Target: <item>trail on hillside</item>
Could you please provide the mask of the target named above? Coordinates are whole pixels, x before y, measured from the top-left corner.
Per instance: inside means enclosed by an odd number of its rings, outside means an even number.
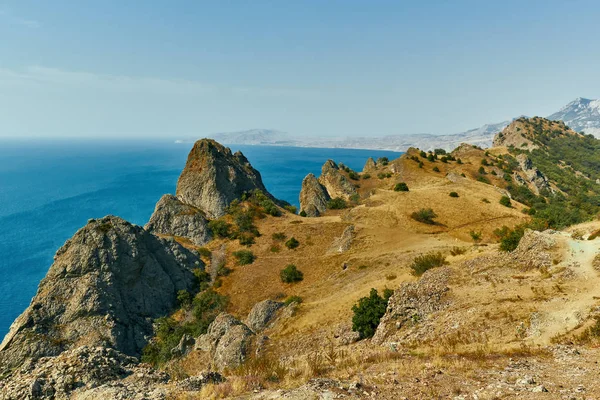
[[[544,302],[539,309],[537,318],[532,318],[532,330],[538,329],[539,336],[536,341],[540,341],[545,344],[549,343],[554,336],[567,332],[575,328],[587,318],[592,307],[599,303],[595,297],[599,294],[597,289],[600,285],[600,276],[593,266],[593,260],[600,251],[600,240],[580,240],[572,239],[568,233],[560,233],[556,235],[564,248],[564,260],[558,265],[572,269],[575,275],[573,279],[560,284],[569,289],[562,295],[554,296],[548,301]]]

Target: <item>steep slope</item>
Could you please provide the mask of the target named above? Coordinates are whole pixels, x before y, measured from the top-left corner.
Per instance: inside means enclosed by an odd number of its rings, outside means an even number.
[[[130,355],[139,355],[152,331],[152,319],[169,313],[177,304],[176,295],[178,290],[193,290],[196,281],[192,269],[204,267],[198,256],[172,241],[165,241],[117,217],[111,216],[92,221],[82,228],[57,251],[54,262],[39,286],[38,292],[25,312],[15,320],[0,347],[0,358],[4,366],[16,366],[27,358],[37,358],[57,355],[67,349],[85,345],[110,347]]]

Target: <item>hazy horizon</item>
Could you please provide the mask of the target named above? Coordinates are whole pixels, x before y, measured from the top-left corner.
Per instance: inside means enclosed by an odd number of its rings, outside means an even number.
[[[61,0],[43,3],[10,0],[0,3],[0,34],[4,39],[0,44],[0,138],[155,139],[175,140],[259,128],[273,129],[300,136],[331,137],[379,136],[411,134],[453,134],[522,115],[547,116],[578,97],[600,98],[600,83],[597,79],[596,23],[600,10],[598,2],[529,1],[525,4],[512,0],[494,4],[471,1],[444,2],[426,1],[416,4],[388,1],[346,1],[286,3],[265,1],[204,3],[185,1],[173,4],[126,4],[116,1],[80,4]]]

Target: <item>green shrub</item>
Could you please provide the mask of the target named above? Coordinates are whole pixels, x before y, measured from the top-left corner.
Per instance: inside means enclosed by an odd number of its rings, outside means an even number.
[[[233,270],[229,268],[223,263],[219,265],[217,269],[217,276],[221,277],[226,276],[227,276],[233,272]]]
[[[230,224],[223,220],[217,219],[218,220],[213,220],[208,223],[208,227],[216,238],[228,238],[231,234],[231,224]]]
[[[270,247],[270,251],[274,253],[279,253],[281,251],[281,247],[277,244],[275,244]]]
[[[344,199],[340,197],[335,197],[337,198],[330,199],[327,204],[327,208],[330,209],[343,209],[347,208],[347,204],[345,200]]]
[[[294,295],[287,297],[284,302],[284,305],[287,306],[293,303],[301,304],[303,301],[303,300],[300,296]]]
[[[482,175],[480,175],[479,177],[478,175],[477,181],[487,184],[490,184],[490,180],[486,177]]]
[[[420,157],[425,158],[427,158],[427,153],[424,151],[420,151]]]
[[[292,205],[285,205],[284,208],[287,211],[293,214],[296,214],[297,212],[297,207],[296,207]]]
[[[479,174],[484,175],[486,174],[486,172],[483,166],[481,166],[480,168],[479,166],[478,172]]]
[[[285,246],[290,250],[295,249],[300,245],[299,241],[293,237],[291,238],[285,242]]]
[[[453,191],[454,192],[450,192],[449,195],[450,197],[457,198],[459,197],[459,194],[458,193]]]
[[[423,168],[424,165],[423,162],[419,161],[418,166],[418,168]]]
[[[440,160],[442,163],[447,163],[448,161],[448,157],[444,156],[442,156]]]
[[[512,207],[511,201],[509,197],[507,196],[502,196],[500,199],[499,203],[504,206],[510,208]]]
[[[479,243],[482,239],[482,232],[470,231],[470,233],[469,233],[472,239],[475,243]]]
[[[389,161],[388,157],[380,157],[379,159],[378,157],[377,164],[380,165],[387,166],[389,162]]]
[[[435,224],[434,218],[436,218],[437,214],[430,208],[428,209],[420,209],[419,211],[413,212],[410,217],[419,222],[431,225]]]
[[[286,234],[282,232],[277,232],[273,234],[272,235],[272,239],[275,241],[283,242],[286,238]]]
[[[399,182],[401,183],[397,183],[394,187],[394,191],[401,192],[399,191],[406,192],[410,190],[405,182]]]
[[[386,178],[386,174],[384,173],[378,173],[377,177],[381,180],[381,179],[385,179]]]
[[[457,164],[462,165],[463,164],[462,159],[459,158],[456,160]]]
[[[190,293],[186,290],[179,290],[177,293],[177,300],[180,307],[184,307],[185,308],[191,305],[192,299],[192,297]]]
[[[450,254],[453,256],[461,255],[466,253],[467,249],[456,246],[450,250]]]
[[[524,234],[524,226],[517,226],[512,230],[507,228],[504,232],[500,233],[503,235],[500,238],[500,247],[499,245],[501,251],[509,252],[515,250],[518,246],[519,243]]]
[[[240,250],[233,253],[234,257],[236,257],[238,265],[247,265],[251,264],[255,261],[256,257],[251,251],[247,250]]]
[[[371,337],[374,335],[381,319],[386,311],[388,302],[394,291],[386,288],[383,293],[383,297],[379,296],[377,290],[373,288],[370,292],[369,296],[361,298],[352,308],[354,314],[352,320],[352,330],[359,333],[361,339]]]
[[[366,173],[362,175],[362,179],[365,180],[370,179],[371,177],[371,175],[367,173]]]
[[[212,256],[212,252],[208,249],[205,247],[201,247],[197,249],[197,250],[200,256],[206,259],[210,259]]]
[[[443,266],[447,263],[444,256],[441,252],[431,252],[420,256],[418,256],[415,258],[410,266],[413,274],[417,276],[420,276],[428,270],[432,268]]]
[[[299,213],[299,216],[303,217],[307,217],[307,213],[303,210]]]
[[[280,271],[280,277],[282,282],[287,283],[292,283],[299,282],[303,280],[303,273],[299,270],[298,270],[296,266],[292,264],[290,264]]]
[[[431,169],[435,172],[440,172],[440,169],[436,166]]]
[[[359,174],[353,171],[350,171],[348,176],[349,176],[350,179],[355,180],[359,180],[360,178]]]
[[[435,162],[436,158],[434,154],[433,153],[429,153],[427,157],[427,160],[431,162]]]

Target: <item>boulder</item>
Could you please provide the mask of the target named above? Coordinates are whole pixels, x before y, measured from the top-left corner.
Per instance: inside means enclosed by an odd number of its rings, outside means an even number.
[[[273,200],[275,200],[267,191],[262,181],[260,173],[254,169],[245,156],[240,151],[233,154],[230,149],[210,139],[203,139],[196,142],[188,156],[185,167],[178,180],[176,193],[178,198],[184,203],[191,205],[205,212],[209,218],[217,218],[223,216],[226,209],[234,199],[238,199],[245,193],[258,189]]]
[[[446,297],[449,290],[448,283],[451,271],[448,267],[441,267],[428,270],[418,281],[404,283],[399,289],[395,290],[393,295],[389,299],[386,312],[382,318],[373,338],[373,343],[380,344],[387,340],[394,341],[396,333],[412,320],[422,320],[430,314],[445,308],[448,304]]]
[[[257,333],[267,328],[272,321],[276,318],[278,310],[285,304],[268,299],[254,305],[247,317],[246,324],[253,332]]]
[[[184,248],[172,240],[161,239],[140,228],[112,215],[98,220],[91,220],[60,248],[55,256],[55,260],[39,287],[29,307],[15,320],[0,347],[0,361],[9,367],[21,364],[25,359],[57,355],[65,350],[85,345],[110,347],[128,355],[138,356],[152,334],[152,320],[170,313],[177,304],[176,293],[180,290],[195,290],[194,268],[204,268],[203,264],[198,255]]]
[[[324,186],[320,184],[314,174],[310,173],[304,179],[302,183],[302,188],[300,194],[300,212],[304,211],[308,217],[317,217],[326,211],[328,201],[331,199]]]
[[[162,197],[156,205],[155,209],[145,229],[152,233],[166,235],[183,237],[189,239],[196,245],[201,246],[209,242],[212,238],[206,217],[204,212],[195,207],[182,203],[177,197],[167,194]]]
[[[234,368],[239,366],[246,360],[254,334],[247,326],[229,314],[225,313],[220,313],[210,325],[206,334],[202,335],[196,339],[196,350],[207,352],[209,353],[215,368],[220,371],[226,368]]]
[[[331,198],[336,198],[338,197],[346,199],[346,200],[357,193],[356,187],[343,175],[338,166],[334,161],[328,160],[322,167],[321,175],[319,181],[325,188]]]

